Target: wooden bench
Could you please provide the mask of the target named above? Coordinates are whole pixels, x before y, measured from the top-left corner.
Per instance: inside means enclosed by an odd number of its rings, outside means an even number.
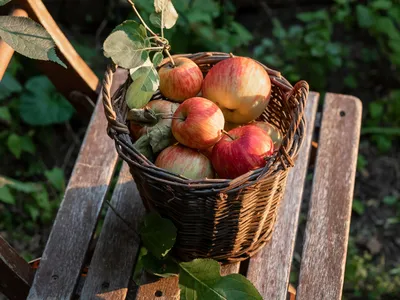
[[[179,294],[178,279],[174,277],[153,281],[137,287],[132,279],[140,245],[129,227],[108,207],[100,235],[94,238],[105,200],[109,196],[118,214],[130,223],[135,228],[145,213],[138,191],[125,163],[120,164],[113,141],[106,134],[106,122],[100,94],[94,111],[72,175],[70,179],[42,257],[29,265],[0,237],[0,290],[11,299],[107,299],[175,299]],[[322,112],[317,113],[319,94],[311,92],[306,106],[307,132],[296,165],[290,172],[284,198],[279,209],[277,220],[271,241],[259,252],[248,261],[222,266],[222,274],[241,273],[250,279],[265,299],[284,299],[288,297],[307,300],[316,299],[341,299],[349,230],[361,120],[361,101],[351,96],[328,93],[325,98]],[[296,290],[288,284],[297,233],[300,210],[307,173],[311,163],[314,169],[312,188],[308,211],[300,270],[299,283]],[[126,74],[120,71],[114,76],[113,91],[124,81]],[[22,0],[31,6],[42,9],[40,1]],[[85,87],[94,92],[96,80]],[[111,183],[117,181],[110,196]]]
[[[90,123],[87,133],[41,260],[30,289],[28,299],[71,299],[80,295],[81,299],[172,299],[179,294],[178,279],[174,277],[159,280],[137,287],[132,280],[132,276],[139,249],[139,242],[128,226],[118,218],[112,209],[108,209],[101,231],[92,256],[88,258],[88,252],[112,178],[118,178],[111,199],[113,205],[122,217],[136,227],[145,212],[134,182],[125,163],[116,175],[118,159],[113,142],[106,134],[106,121],[100,96]],[[361,104],[359,100],[351,96],[328,93],[325,99],[319,131],[318,149],[315,163],[313,184],[309,207],[296,299],[341,299],[350,221],[352,200],[361,121]],[[307,102],[306,115],[308,125],[305,140],[295,167],[290,172],[287,188],[279,212],[272,239],[263,249],[248,261],[222,266],[223,274],[242,272],[255,285],[265,299],[286,299],[288,292],[289,277],[305,180],[309,163],[319,95],[312,91]],[[113,90],[124,80],[124,73],[115,76]],[[87,275],[81,276],[86,265]]]

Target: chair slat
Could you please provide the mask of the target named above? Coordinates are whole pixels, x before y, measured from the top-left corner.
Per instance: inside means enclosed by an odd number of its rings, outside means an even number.
[[[343,283],[353,195],[360,130],[362,106],[360,100],[354,97],[336,94],[327,94],[325,101],[313,185],[308,216],[301,264],[297,299],[301,300],[318,299],[341,299]]]
[[[311,143],[317,106],[320,94],[312,92],[308,98],[305,111],[307,123],[306,135],[294,168],[289,173],[285,193],[279,209],[277,219],[271,241],[258,253],[250,259],[247,275],[248,279],[252,281],[257,289],[259,290],[264,299],[286,299],[287,295],[290,269],[297,230],[299,213],[310,152]]]
[[[111,200],[113,207],[120,216],[125,220],[130,223],[131,227],[122,221],[111,208],[109,208],[96,247],[81,295],[81,299],[91,299],[96,296],[102,299],[125,299],[128,291],[129,281],[132,275],[136,259],[139,246],[138,225],[144,214],[145,210],[135,183],[129,171],[128,165],[124,162],[123,166],[120,173],[116,187]]]
[[[0,236],[0,296],[2,292],[5,295],[11,300],[25,299],[29,291],[30,286],[32,282],[34,272],[30,265]]]
[[[28,299],[70,299],[73,295],[84,261],[86,253],[97,223],[98,218],[114,169],[117,159],[117,154],[113,141],[107,136],[106,131],[107,122],[105,118],[101,95],[93,115],[66,191],[55,220],[29,295]]]

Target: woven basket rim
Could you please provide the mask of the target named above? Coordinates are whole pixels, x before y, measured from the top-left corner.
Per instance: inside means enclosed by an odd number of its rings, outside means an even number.
[[[154,177],[159,181],[176,186],[189,187],[196,193],[208,192],[211,189],[216,192],[234,192],[253,184],[265,176],[279,170],[286,169],[294,166],[294,162],[297,157],[298,151],[301,146],[305,129],[304,106],[309,90],[308,83],[302,79],[293,86],[282,76],[280,72],[269,68],[256,60],[265,69],[270,77],[272,85],[275,85],[284,90],[282,94],[286,101],[285,105],[289,105],[289,101],[298,90],[303,94],[302,102],[292,109],[298,112],[294,116],[290,128],[293,128],[292,136],[290,136],[291,141],[287,141],[289,132],[287,133],[281,146],[270,158],[265,167],[250,171],[234,179],[199,179],[195,180],[186,178],[158,167],[143,155],[136,150],[130,138],[130,133],[128,127],[121,111],[117,111],[114,106],[115,101],[125,101],[125,95],[130,78],[129,76],[125,83],[120,86],[112,97],[111,95],[111,86],[113,75],[117,67],[115,64],[108,65],[103,82],[103,102],[108,123],[108,127],[107,131],[110,137],[115,141],[117,151],[122,158],[130,164],[149,174],[146,175]],[[220,61],[235,56],[231,54],[220,52],[200,52],[192,54],[181,54],[173,55],[173,57],[186,57],[191,59],[199,65],[215,64]],[[152,100],[159,99],[164,99],[158,90],[153,96]],[[160,67],[170,60],[166,57],[159,66]],[[299,145],[293,150],[295,139]]]

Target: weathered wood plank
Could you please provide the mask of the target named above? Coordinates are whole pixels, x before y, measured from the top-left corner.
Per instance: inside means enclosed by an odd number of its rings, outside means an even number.
[[[99,215],[117,159],[117,155],[113,141],[106,135],[106,127],[107,123],[101,97],[98,101],[67,188],[55,220],[29,295],[28,299],[70,299],[73,295],[89,244],[96,226]],[[114,92],[116,88],[114,84],[113,88]]]
[[[328,93],[325,100],[316,165],[314,173],[314,179],[307,222],[301,266],[297,299],[301,300],[318,299],[341,299],[351,215],[351,210],[355,178],[357,156],[360,134],[361,116],[362,106],[360,100],[355,97]]]
[[[23,258],[19,256],[17,252],[0,236],[0,293],[2,293],[8,297],[11,300],[25,299],[28,295],[29,289],[33,279],[33,270],[27,262]]]
[[[154,282],[144,284],[139,287],[136,297],[136,300],[164,300],[179,299],[179,295],[180,291],[178,285],[179,280],[177,276],[171,276],[173,277],[163,278]]]
[[[248,279],[252,281],[257,289],[259,290],[264,299],[286,299],[288,290],[288,285],[293,252],[297,230],[298,220],[304,184],[310,152],[311,142],[317,105],[320,94],[312,92],[308,98],[305,111],[307,123],[306,135],[295,166],[289,173],[287,181],[287,185],[283,200],[279,209],[277,219],[271,241],[258,253],[250,259],[247,275]]]
[[[87,277],[81,295],[81,299],[125,299],[128,291],[129,281],[132,275],[135,262],[139,246],[139,236],[137,236],[139,222],[145,213],[145,210],[135,183],[129,171],[128,165],[124,161],[111,202],[117,213],[125,220],[130,223],[132,227],[128,227],[115,213],[112,209],[109,208],[102,229],[94,254],[92,258]]]

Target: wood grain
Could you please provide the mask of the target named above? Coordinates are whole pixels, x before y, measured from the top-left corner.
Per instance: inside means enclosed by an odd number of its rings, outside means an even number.
[[[139,246],[139,238],[136,234],[138,231],[138,225],[145,213],[144,207],[132,176],[129,171],[128,165],[124,162],[123,166],[119,175],[118,181],[111,201],[113,206],[120,216],[132,225],[133,230],[119,218],[112,209],[108,209],[107,213],[97,245],[90,265],[88,274],[81,295],[81,299],[125,299],[129,285],[129,281],[133,272],[135,262]]]
[[[294,168],[289,173],[285,193],[279,209],[277,219],[271,241],[258,253],[250,259],[247,275],[248,279],[252,281],[263,297],[265,299],[286,299],[287,295],[289,278],[293,252],[297,230],[299,213],[308,163],[315,117],[319,94],[311,92],[307,101],[305,112],[307,123],[306,135]]]
[[[29,289],[33,279],[33,270],[27,262],[23,258],[19,256],[17,252],[0,236],[0,297],[2,292],[5,295],[11,300],[25,299],[28,295]]]
[[[70,299],[73,295],[89,244],[96,226],[99,215],[117,159],[117,155],[113,141],[106,135],[106,120],[101,98],[99,99],[87,132],[70,180],[55,220],[29,295],[28,299]]]
[[[341,299],[345,267],[354,186],[360,131],[362,106],[360,100],[354,97],[328,93],[325,100],[316,165],[314,175],[314,179],[307,222],[301,266],[297,299],[301,300],[318,299],[327,299],[332,300]]]
[[[173,277],[163,278],[154,282],[144,284],[140,286],[137,293],[136,300],[166,300],[179,299],[180,291],[178,285],[178,281],[179,281],[177,276],[171,276]]]
[[[14,49],[10,47],[7,43],[0,39],[0,81],[1,81],[14,53]],[[16,9],[12,11],[11,15],[21,17],[21,16],[25,17],[27,16],[27,12],[21,9]]]

